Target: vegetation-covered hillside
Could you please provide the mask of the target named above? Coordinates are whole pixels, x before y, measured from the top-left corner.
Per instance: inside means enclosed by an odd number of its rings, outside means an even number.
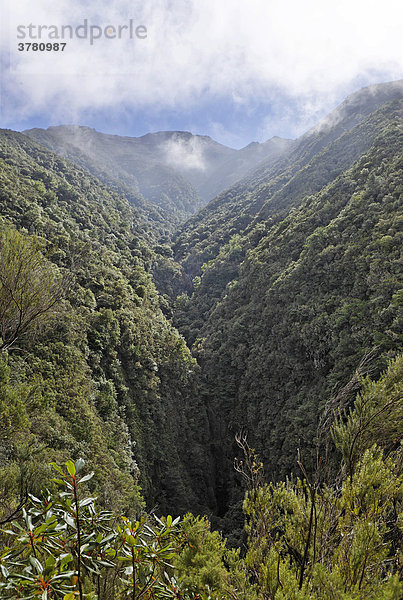
[[[368,369],[377,375],[401,347],[401,292],[402,286],[401,253],[401,210],[402,134],[401,101],[396,100],[382,106],[321,151],[281,187],[274,177],[248,193],[237,195],[237,188],[216,200],[196,218],[192,219],[179,238],[184,267],[192,272],[208,253],[213,257],[202,266],[200,277],[194,277],[194,294],[181,296],[176,303],[175,323],[191,345],[201,368],[200,389],[208,410],[211,433],[208,464],[214,464],[215,498],[214,511],[224,516],[241,492],[233,468],[236,433],[245,428],[265,465],[268,478],[276,480],[294,470],[297,448],[305,455],[307,464],[312,464],[317,426],[325,402],[347,383],[362,360],[369,356]],[[244,201],[258,202],[260,192],[262,209],[254,215],[247,212]],[[204,480],[199,489],[201,495],[207,484]]]
[[[189,182],[167,164],[165,164],[137,138],[122,137],[100,133],[91,128],[78,126],[60,126],[46,129],[32,129],[24,133],[50,150],[74,162],[113,189],[123,194],[137,207],[147,214],[149,219],[157,223],[162,234],[172,230],[173,226],[183,221],[197,210],[201,203],[198,194]]]
[[[350,97],[317,126],[297,140],[289,152],[278,160],[265,162],[254,172],[220,195],[187,222],[176,236],[174,246],[175,256],[192,276],[199,275],[202,264],[216,257],[225,243],[229,241],[233,235],[243,233],[253,224],[269,218],[281,220],[292,207],[298,206],[305,196],[319,191],[349,167],[366,152],[383,129],[386,121],[395,118],[395,110],[400,109],[403,92],[403,81],[363,89]],[[392,103],[389,111],[388,103]]]
[[[119,600],[125,598],[167,600],[399,600],[401,596],[402,408],[402,189],[402,84],[398,82],[364,90],[350,97],[320,125],[270,157],[251,174],[212,201],[180,228],[171,246],[168,235],[174,220],[163,221],[166,207],[153,206],[140,195],[141,185],[110,165],[74,146],[71,157],[86,169],[50,151],[26,135],[0,131],[0,571],[0,597],[6,599]],[[183,188],[182,216],[195,208],[193,193]],[[216,167],[225,180],[225,161]],[[155,181],[159,193],[166,183]],[[182,518],[161,517],[169,512]]]
[[[150,504],[156,503],[162,507],[187,508],[191,503],[192,493],[177,450],[186,453],[183,443],[191,426],[187,413],[195,364],[183,340],[162,315],[160,302],[164,303],[153,285],[149,271],[156,258],[148,244],[149,233],[142,218],[127,200],[109,191],[91,176],[20,134],[4,130],[0,137],[1,244],[5,251],[16,248],[33,247],[66,283],[61,299],[37,332],[20,338],[1,356],[2,404],[11,413],[3,422],[0,465],[1,475],[0,503],[3,511],[13,507],[31,486],[36,489],[40,472],[50,460],[59,460],[68,456],[90,458],[107,506],[129,506],[137,492],[138,466],[141,472],[143,490]]]
[[[144,211],[162,227],[165,220],[165,228],[170,230],[187,219],[216,195],[239,180],[263,161],[273,162],[292,147],[293,141],[275,137],[262,144],[252,143],[238,151],[218,143],[207,136],[194,135],[188,132],[160,132],[147,134],[137,138],[103,134],[87,127],[63,125],[46,129],[34,129],[23,132],[49,149],[73,161],[108,185],[126,195],[133,203]]]

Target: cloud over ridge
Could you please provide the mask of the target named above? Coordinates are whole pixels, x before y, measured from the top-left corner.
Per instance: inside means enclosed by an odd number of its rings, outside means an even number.
[[[165,0],[133,1],[121,0],[92,2],[75,0],[38,0],[3,3],[3,33],[1,45],[4,75],[2,84],[3,96],[2,117],[5,121],[47,110],[61,121],[79,121],[84,112],[121,105],[123,110],[135,110],[145,106],[158,110],[177,109],[204,102],[218,102],[223,98],[247,112],[257,102],[275,102],[278,97],[301,98],[299,119],[317,110],[315,103],[332,102],[343,87],[356,80],[363,83],[401,78],[403,71],[403,56],[400,30],[402,10],[399,0],[384,0],[381,6],[373,0],[341,0],[331,3],[315,0],[229,0],[218,3],[213,0]],[[124,25],[132,18],[135,25],[147,26],[147,39],[98,39],[91,45],[87,40],[67,39],[65,52],[17,52],[16,26],[34,24],[79,26],[85,19],[93,25]],[[9,65],[3,63],[5,55],[10,57]]]

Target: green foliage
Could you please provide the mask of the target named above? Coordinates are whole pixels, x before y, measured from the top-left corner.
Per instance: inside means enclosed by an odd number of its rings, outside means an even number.
[[[38,239],[21,235],[14,228],[4,228],[0,233],[0,350],[4,351],[12,347],[17,340],[36,328],[42,323],[49,318],[49,314],[63,295],[64,289],[60,276],[50,263],[45,260],[40,251],[41,244]]]
[[[247,528],[250,544],[244,561],[257,584],[259,598],[288,599],[357,599],[399,598],[403,588],[398,582],[398,564],[399,540],[398,516],[401,511],[403,479],[397,463],[384,457],[382,452],[375,446],[365,452],[354,473],[343,482],[341,490],[335,486],[318,489],[312,494],[311,485],[307,480],[287,481],[276,485],[270,484],[248,493],[244,506],[248,521]]]
[[[147,595],[152,598],[172,598],[176,589],[176,581],[172,574],[172,567],[171,563],[175,558],[178,552],[178,536],[176,527],[180,519],[174,519],[169,515],[164,522],[155,516],[154,525],[144,516],[140,521],[131,522],[123,517],[123,527],[118,529],[120,535],[115,556],[124,572],[123,586],[128,596],[134,599]]]
[[[163,314],[160,306],[163,302],[151,280],[150,271],[158,260],[150,247],[153,240],[143,219],[128,201],[114,193],[76,166],[51,153],[20,134],[4,131],[0,133],[0,190],[3,231],[8,232],[2,247],[6,256],[12,256],[12,243],[33,251],[31,260],[38,259],[40,270],[30,270],[31,281],[45,283],[53,272],[57,283],[60,272],[70,283],[56,315],[45,314],[33,345],[30,335],[21,340],[8,359],[12,386],[37,386],[41,401],[34,405],[28,403],[25,408],[29,424],[24,450],[16,439],[0,463],[7,472],[7,488],[14,491],[14,500],[5,512],[5,518],[19,504],[20,470],[41,447],[42,467],[34,460],[23,479],[30,489],[35,490],[50,461],[63,461],[69,456],[91,459],[95,474],[93,484],[99,488],[102,506],[133,514],[141,505],[138,484],[140,478],[148,502],[168,509],[174,505],[186,511],[192,502],[191,484],[183,462],[185,450],[180,442],[191,434],[186,419],[195,363],[181,338]]]
[[[344,460],[350,473],[353,471],[355,464],[362,454],[376,442],[390,452],[397,448],[403,435],[403,356],[399,356],[390,364],[388,369],[378,381],[373,381],[368,377],[362,380],[362,388],[348,414],[347,419],[343,414],[339,416],[337,423],[332,428],[333,437],[342,454]]]
[[[210,524],[206,517],[195,517],[189,514],[184,518],[181,528],[181,533],[184,539],[184,547],[175,562],[182,588],[190,593],[200,593],[212,600],[220,600],[225,597],[225,592],[228,585],[228,572],[223,563],[226,551],[225,544],[219,532],[210,532]]]
[[[58,493],[44,493],[42,500],[31,495],[28,508],[22,508],[22,519],[13,522],[3,533],[10,545],[3,550],[0,556],[0,586],[2,599],[26,599],[39,597],[43,600],[84,598],[109,600],[129,597],[134,600],[145,598],[156,600],[172,599],[177,585],[173,576],[170,562],[177,554],[179,546],[177,527],[179,520],[168,516],[164,523],[158,517],[152,521],[146,517],[132,522],[126,517],[121,518],[121,525],[116,525],[112,513],[97,510],[94,497],[85,497],[82,492],[92,477],[93,473],[82,476],[84,461],[80,459],[75,462],[68,460],[63,468],[53,464],[58,476],[54,481],[60,489]]]

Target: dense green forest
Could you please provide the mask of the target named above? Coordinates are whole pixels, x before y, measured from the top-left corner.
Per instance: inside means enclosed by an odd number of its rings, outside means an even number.
[[[401,347],[401,191],[400,187],[402,131],[395,119],[396,113],[390,106],[379,139],[355,164],[317,194],[309,196],[284,219],[261,220],[243,236],[236,234],[222,246],[218,255],[203,266],[202,275],[191,298],[183,296],[177,301],[176,323],[193,347],[202,371],[201,385],[215,434],[217,458],[222,463],[217,484],[221,493],[219,512],[225,513],[236,489],[232,464],[234,453],[234,436],[243,426],[247,429],[272,478],[286,475],[292,469],[296,448],[302,446],[308,454],[312,451],[319,417],[325,401],[344,385],[364,357],[373,353],[369,369],[377,375]]]
[[[1,137],[1,167],[2,247],[35,246],[58,276],[68,281],[63,296],[34,338],[27,333],[2,355],[5,404],[16,395],[16,402],[21,403],[20,394],[27,396],[26,417],[15,407],[22,425],[14,429],[15,442],[7,442],[1,497],[3,506],[15,498],[18,487],[25,491],[25,479],[37,481],[32,469],[46,470],[48,461],[71,457],[89,457],[102,482],[107,505],[127,505],[137,493],[137,470],[142,472],[142,484],[151,504],[157,502],[166,508],[164,497],[171,506],[191,505],[191,488],[184,489],[186,477],[178,451],[185,453],[181,443],[191,422],[187,415],[195,362],[182,339],[162,314],[164,299],[157,293],[149,272],[159,256],[149,248],[147,227],[128,201],[112,193],[80,169],[45,150],[21,134],[4,132]],[[39,450],[43,459],[35,460]]]
[[[8,523],[2,534],[6,545],[0,555],[0,588],[2,598],[61,598],[65,600],[139,598],[197,600],[268,600],[344,599],[400,600],[403,589],[399,576],[399,550],[401,546],[401,525],[399,511],[403,492],[398,422],[402,419],[402,375],[403,361],[393,361],[378,383],[365,378],[353,409],[329,413],[332,417],[329,432],[342,457],[341,469],[333,480],[326,480],[326,465],[322,462],[308,477],[303,463],[298,459],[301,476],[275,484],[263,482],[263,466],[244,436],[239,439],[245,458],[236,466],[248,485],[243,507],[247,540],[242,550],[229,548],[218,531],[212,532],[207,518],[188,514],[183,518],[144,516],[132,519],[99,509],[95,498],[87,495],[86,487],[95,473],[84,472],[84,460],[67,461],[63,467],[52,462],[55,477],[42,483],[50,487],[39,498],[31,494],[20,518]],[[373,442],[382,434],[382,448]]]
[[[400,599],[402,479],[402,268],[402,88],[398,82],[353,94],[323,122],[210,202],[169,237],[178,216],[164,217],[172,207],[149,203],[126,179],[110,181],[85,157],[72,163],[23,134],[3,129],[0,137],[0,598],[94,599],[135,598],[206,600]]]

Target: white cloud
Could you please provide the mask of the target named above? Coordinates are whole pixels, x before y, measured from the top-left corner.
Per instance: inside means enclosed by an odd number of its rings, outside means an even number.
[[[194,137],[186,139],[178,136],[174,136],[160,145],[163,157],[165,163],[175,168],[182,170],[189,170],[204,171],[207,167],[204,155],[203,143],[201,142],[200,138]]]
[[[276,96],[300,98],[301,113],[295,116],[296,121],[309,120],[316,108],[308,103],[329,104],[355,81],[388,80],[403,77],[403,57],[401,37],[402,5],[400,0],[385,0],[380,4],[372,0],[338,0],[332,3],[322,0],[127,0],[104,1],[58,0],[2,0],[3,14],[2,57],[11,57],[11,67],[3,79],[3,120],[10,120],[45,111],[64,121],[79,121],[83,111],[124,105],[126,110],[153,106],[157,109],[186,107],[201,101],[218,100],[224,96],[245,109],[260,100],[275,102]],[[146,40],[95,40],[92,46],[85,40],[68,40],[65,52],[17,52],[16,26],[21,24],[78,25],[87,18],[89,25],[125,25],[130,18],[149,29]]]

